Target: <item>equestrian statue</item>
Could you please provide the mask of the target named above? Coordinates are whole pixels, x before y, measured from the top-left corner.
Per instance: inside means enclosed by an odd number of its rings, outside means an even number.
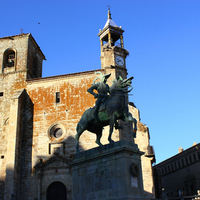
[[[134,122],[134,128],[133,130],[136,134],[137,127],[137,123],[136,119],[132,117],[132,114],[128,110],[128,105],[126,99],[127,94],[133,89],[131,85],[131,80],[134,78],[132,77],[123,80],[121,76],[114,80],[112,85],[110,88],[106,83],[111,74],[103,74],[100,72],[96,72],[102,75],[94,80],[92,85],[87,91],[95,97],[93,98],[97,98],[95,106],[86,110],[83,114],[80,120],[77,125],[76,129],[77,133],[75,137],[76,141],[76,151],[79,152],[79,139],[82,133],[87,130],[97,135],[96,143],[101,146],[102,144],[100,140],[102,136],[103,127],[108,125],[110,126],[108,140],[111,144],[115,142],[111,139],[114,127],[116,129],[120,129],[124,128],[116,121],[120,119],[126,122]],[[100,78],[100,81],[95,83],[98,78]],[[94,91],[95,90],[99,93],[95,93]]]

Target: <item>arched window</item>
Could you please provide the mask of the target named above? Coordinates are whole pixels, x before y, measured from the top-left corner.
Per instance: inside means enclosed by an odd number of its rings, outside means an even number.
[[[46,200],[67,200],[67,193],[65,185],[63,183],[56,181],[58,182],[55,182],[51,183],[47,189],[47,196]]]
[[[16,59],[16,55],[15,51],[11,49],[7,49],[4,53],[3,63],[4,67],[13,67],[15,65]]]
[[[10,48],[6,50],[5,49],[3,56],[3,60],[2,73],[6,73],[13,72],[16,70],[16,51]]]

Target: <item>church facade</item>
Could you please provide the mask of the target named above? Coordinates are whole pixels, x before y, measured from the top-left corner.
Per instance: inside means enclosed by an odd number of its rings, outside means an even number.
[[[55,199],[54,196],[64,199],[72,200],[72,178],[70,165],[76,152],[75,144],[76,126],[82,115],[85,110],[95,105],[95,98],[86,91],[95,79],[99,77],[98,73],[107,74],[112,73],[107,84],[111,85],[111,80],[115,79],[119,76],[127,79],[126,56],[130,53],[124,48],[123,35],[124,30],[116,25],[112,19],[109,9],[107,22],[104,27],[99,33],[101,49],[100,55],[101,63],[101,69],[70,74],[42,78],[42,62],[46,59],[40,48],[31,34],[23,34],[0,38],[0,149],[0,200],[5,200],[13,198],[20,200],[30,200],[34,199],[47,200]],[[150,199],[154,198],[154,188],[152,172],[152,164],[155,160],[153,149],[149,142],[150,138],[148,127],[140,122],[139,110],[131,102],[127,102],[129,105],[129,110],[137,121],[138,130],[135,139],[132,135],[133,129],[133,123],[129,123],[119,122],[125,127],[121,130],[115,130],[112,139],[115,141],[126,140],[137,144],[139,148],[145,154],[141,157],[142,163],[142,168],[143,182],[146,198]],[[85,131],[80,138],[80,149],[82,151],[97,147],[95,134]],[[108,137],[109,127],[105,127],[101,141],[104,144],[108,144]]]

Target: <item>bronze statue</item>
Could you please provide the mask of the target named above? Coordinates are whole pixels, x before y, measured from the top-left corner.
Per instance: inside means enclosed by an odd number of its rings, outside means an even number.
[[[115,143],[111,138],[114,126],[117,129],[123,128],[118,124],[117,120],[120,119],[124,121],[130,121],[134,123],[134,133],[137,129],[137,123],[136,119],[132,117],[131,113],[128,112],[128,106],[126,102],[126,94],[132,90],[131,80],[134,78],[132,77],[123,80],[120,76],[116,79],[118,80],[114,80],[112,86],[109,88],[106,83],[107,79],[111,74],[103,75],[100,83],[94,83],[92,87],[87,90],[96,98],[100,97],[100,103],[96,101],[96,106],[85,111],[77,125],[76,129],[77,133],[75,137],[76,141],[76,149],[79,153],[79,138],[84,131],[87,130],[97,135],[96,143],[101,146],[100,140],[102,136],[102,131],[104,126],[110,125],[109,135],[108,140],[111,143]],[[102,82],[104,90],[100,90],[99,86],[101,85]],[[98,95],[92,91],[95,89],[100,93]],[[101,97],[101,93],[104,95]],[[108,92],[111,95],[107,95]],[[129,86],[131,89],[128,90]],[[106,99],[101,98],[106,97]],[[95,118],[93,116],[96,114]]]
[[[107,83],[106,85],[107,80],[110,76],[112,74],[108,74],[104,75],[102,74],[100,82],[95,83],[95,80],[92,85],[87,91],[91,94],[96,98],[97,98],[94,110],[94,115],[92,119],[94,119],[94,118],[98,120],[97,117],[98,111],[100,107],[100,105],[106,101],[109,96],[108,97],[108,92],[110,95],[109,87]],[[98,94],[93,92],[93,90],[95,90],[99,93]]]

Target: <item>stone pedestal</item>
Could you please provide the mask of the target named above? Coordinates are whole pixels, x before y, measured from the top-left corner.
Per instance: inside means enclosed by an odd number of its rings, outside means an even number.
[[[120,141],[114,143],[95,148],[76,154],[73,162],[71,165],[73,181],[73,199],[76,200],[132,200],[143,199],[143,184],[142,179],[141,160],[140,158],[143,153],[139,151],[137,145],[126,141]]]

